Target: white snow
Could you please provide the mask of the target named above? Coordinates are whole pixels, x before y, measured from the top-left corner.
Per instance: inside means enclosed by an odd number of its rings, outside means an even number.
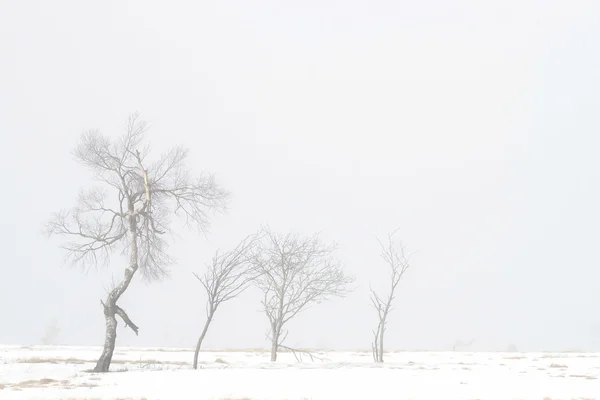
[[[383,366],[372,363],[370,351],[314,351],[322,359],[312,361],[306,356],[299,363],[291,353],[281,353],[277,363],[269,363],[269,353],[263,350],[235,351],[203,351],[200,356],[201,366],[198,370],[191,369],[192,349],[117,348],[109,374],[95,374],[89,372],[100,352],[100,348],[59,346],[0,346],[0,399],[95,399],[159,399],[163,400],[192,399],[278,399],[344,400],[423,399],[449,400],[458,399],[600,399],[600,353],[521,353],[391,352],[385,354],[386,362]]]

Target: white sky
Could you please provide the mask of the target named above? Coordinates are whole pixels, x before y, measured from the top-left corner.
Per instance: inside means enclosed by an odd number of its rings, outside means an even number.
[[[264,222],[281,231],[320,232],[326,240],[340,242],[340,255],[360,286],[350,297],[311,308],[290,326],[289,345],[330,347],[369,348],[375,316],[368,302],[368,282],[381,282],[387,272],[379,258],[375,235],[382,237],[395,228],[409,249],[418,251],[400,289],[385,341],[391,348],[448,349],[458,340],[476,339],[474,349],[504,349],[513,343],[521,350],[600,350],[599,284],[600,192],[599,128],[600,54],[598,50],[600,3],[596,1],[328,1],[279,2],[273,1],[168,1],[0,1],[0,177],[4,183],[0,280],[0,343],[37,343],[50,319],[58,318],[62,344],[102,344],[104,325],[100,302],[111,273],[121,276],[123,261],[115,257],[112,270],[87,273],[64,266],[58,240],[46,240],[39,232],[52,212],[73,205],[79,188],[87,184],[90,175],[76,164],[69,153],[83,131],[96,128],[109,135],[120,135],[128,114],[136,110],[153,125],[149,135],[157,151],[182,143],[191,148],[190,166],[196,171],[210,170],[234,196],[229,215],[216,217],[207,239],[188,232],[172,249],[179,262],[168,281],[147,286],[137,279],[120,303],[140,327],[139,338],[120,327],[119,344],[134,345],[193,346],[203,322],[205,297],[190,271],[201,271],[216,248],[229,248]],[[205,342],[208,347],[256,347],[265,345],[266,322],[255,292],[223,307]]]

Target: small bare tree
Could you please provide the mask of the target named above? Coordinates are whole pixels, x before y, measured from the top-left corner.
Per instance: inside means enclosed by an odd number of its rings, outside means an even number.
[[[397,287],[403,275],[410,266],[409,261],[406,257],[404,247],[401,243],[395,244],[393,240],[393,236],[395,232],[388,235],[388,241],[385,245],[378,239],[381,249],[381,257],[388,265],[390,269],[390,289],[386,297],[379,296],[374,289],[370,288],[370,297],[372,305],[377,310],[378,320],[377,329],[373,331],[374,336],[374,340],[372,344],[372,349],[374,361],[378,363],[383,363],[384,337],[388,316],[392,309],[392,303],[395,297]]]
[[[259,236],[255,234],[247,237],[232,250],[228,252],[222,253],[217,252],[203,275],[194,274],[204,288],[207,294],[206,313],[206,320],[196,346],[193,363],[193,368],[197,370],[198,358],[200,349],[209,327],[219,306],[223,303],[234,298],[247,289],[249,285],[257,276],[257,270],[251,262],[253,251],[259,240]]]
[[[44,345],[56,345],[60,334],[60,328],[58,318],[54,317],[48,322],[45,328],[44,333],[41,339],[41,343]]]
[[[69,210],[59,212],[47,225],[47,234],[65,236],[72,239],[62,246],[67,252],[67,259],[88,268],[108,264],[113,251],[118,250],[130,259],[122,278],[111,287],[105,301],[101,301],[106,323],[104,348],[94,370],[98,372],[108,372],[116,343],[117,315],[138,335],[138,328],[117,302],[128,288],[138,270],[147,281],[160,279],[168,275],[168,266],[174,261],[167,253],[168,245],[166,234],[171,232],[170,227],[171,217],[180,215],[185,218],[186,226],[194,226],[201,230],[208,226],[210,211],[225,211],[228,194],[215,183],[211,176],[202,176],[193,180],[184,165],[189,151],[179,146],[165,153],[155,162],[148,162],[149,146],[144,144],[147,123],[139,120],[137,112],[129,117],[125,133],[119,140],[113,141],[95,131],[84,133],[73,153],[78,162],[92,171],[95,178],[103,186],[80,194],[76,206]]]
[[[466,342],[459,339],[456,340],[452,347],[452,351],[463,351],[463,349],[468,348],[474,343],[476,339],[474,338]]]
[[[321,302],[333,296],[343,297],[350,292],[349,285],[354,282],[354,278],[347,276],[339,262],[335,261],[332,256],[338,246],[332,245],[328,246],[321,243],[317,235],[305,238],[293,233],[282,235],[274,233],[268,229],[264,229],[264,237],[253,260],[260,274],[256,281],[258,287],[264,294],[262,305],[270,323],[270,329],[267,336],[271,341],[271,361],[276,361],[278,348],[288,348],[282,345],[288,333],[283,334],[283,328],[288,321],[312,304]]]

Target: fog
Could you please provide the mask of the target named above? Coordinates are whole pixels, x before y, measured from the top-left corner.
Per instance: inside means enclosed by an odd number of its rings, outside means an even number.
[[[42,236],[43,223],[55,212],[74,205],[79,188],[92,186],[91,174],[76,163],[70,153],[83,131],[95,129],[114,137],[123,133],[127,116],[135,110],[152,125],[148,134],[156,154],[180,143],[190,148],[189,167],[196,173],[208,170],[233,195],[228,213],[214,217],[208,235],[181,229],[170,251],[177,261],[168,280],[146,285],[138,276],[119,303],[140,328],[139,337],[119,324],[117,345],[194,347],[204,320],[204,293],[191,272],[201,272],[217,248],[227,250],[265,223],[279,232],[316,233],[341,247],[337,254],[358,287],[346,298],[311,306],[289,325],[288,346],[368,349],[377,318],[368,298],[369,283],[384,285],[387,272],[376,241],[394,230],[415,256],[401,282],[386,334],[387,349],[451,349],[456,342],[474,340],[471,350],[504,350],[513,345],[520,350],[600,350],[599,284],[600,202],[600,98],[600,53],[598,49],[600,5],[597,1],[312,1],[293,2],[259,1],[158,2],[154,1],[0,1],[0,174],[3,181],[0,284],[0,344],[38,344],[51,320],[56,319],[60,330],[56,343],[101,345],[105,334],[101,303],[112,276],[120,277],[127,261],[115,255],[109,268],[85,273],[64,263],[61,239]],[[260,294],[251,290],[220,309],[203,345],[214,348],[267,347],[267,319],[260,309]]]

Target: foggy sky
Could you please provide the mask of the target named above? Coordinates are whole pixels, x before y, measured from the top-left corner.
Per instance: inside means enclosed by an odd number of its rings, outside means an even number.
[[[226,250],[267,222],[275,231],[322,232],[323,240],[339,242],[339,256],[360,287],[347,298],[309,308],[289,326],[288,345],[336,348],[369,348],[376,319],[368,300],[368,284],[383,284],[386,272],[375,239],[399,227],[398,236],[416,256],[402,281],[386,335],[388,349],[449,349],[458,340],[476,339],[473,349],[503,350],[513,343],[520,350],[600,350],[599,284],[600,202],[600,102],[599,1],[492,1],[205,1],[0,1],[0,172],[3,184],[0,283],[0,343],[38,344],[50,319],[59,320],[59,343],[102,345],[105,324],[100,303],[112,274],[122,276],[124,260],[115,257],[110,269],[85,274],[64,264],[59,240],[42,237],[42,224],[56,211],[73,205],[80,188],[90,184],[90,174],[75,163],[70,153],[82,132],[93,128],[113,137],[122,133],[128,114],[136,110],[152,124],[148,135],[156,154],[179,143],[190,147],[190,166],[194,172],[211,171],[233,196],[229,214],[215,217],[207,237],[184,231],[171,252],[178,260],[168,281],[146,285],[138,277],[119,303],[141,329],[139,338],[120,324],[117,345],[194,346],[204,320],[204,296],[191,271],[201,272],[217,247]],[[268,323],[254,291],[220,308],[204,344],[208,347],[263,347]]]

